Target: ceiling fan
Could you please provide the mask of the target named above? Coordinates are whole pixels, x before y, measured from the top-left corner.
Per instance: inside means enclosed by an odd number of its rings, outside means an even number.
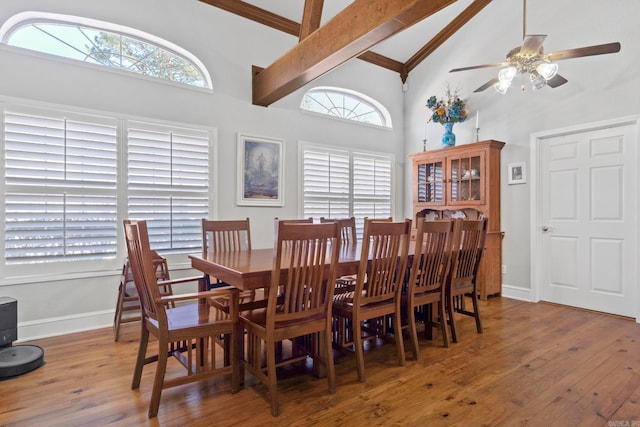
[[[566,79],[557,73],[558,67],[555,61],[574,58],[619,52],[621,47],[620,43],[616,42],[564,50],[545,54],[542,45],[547,35],[526,35],[526,0],[523,0],[523,42],[521,46],[512,49],[507,53],[505,62],[472,66],[453,69],[449,72],[455,72],[492,67],[502,67],[496,76],[478,88],[473,92],[480,92],[492,86],[501,94],[505,94],[517,74],[528,75],[533,90],[538,90],[547,85],[554,88],[567,83]],[[520,88],[525,89],[524,83]]]

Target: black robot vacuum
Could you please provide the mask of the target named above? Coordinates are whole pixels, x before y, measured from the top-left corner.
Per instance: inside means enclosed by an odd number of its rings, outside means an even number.
[[[36,369],[44,364],[44,351],[41,347],[34,345],[18,345],[14,346],[13,343],[17,338],[17,300],[7,297],[0,297],[0,380],[12,378],[26,373]]]

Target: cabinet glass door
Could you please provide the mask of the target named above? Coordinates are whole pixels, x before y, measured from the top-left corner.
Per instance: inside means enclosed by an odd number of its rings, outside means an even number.
[[[463,202],[463,203],[476,202],[481,203],[484,199],[484,186],[483,179],[485,179],[484,162],[483,152],[475,156],[456,158],[450,158],[449,163],[450,203]]]
[[[422,163],[417,165],[417,189],[416,193],[417,197],[417,202],[422,203],[444,204],[444,194],[443,167],[444,161],[435,161],[430,163]]]

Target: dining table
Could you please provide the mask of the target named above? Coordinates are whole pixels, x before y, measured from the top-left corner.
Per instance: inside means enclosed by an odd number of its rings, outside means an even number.
[[[264,289],[266,294],[271,282],[275,252],[274,247],[241,251],[227,252],[210,252],[207,257],[193,255],[189,256],[193,268],[219,280],[240,290],[255,290]],[[360,262],[362,245],[360,241],[346,245],[341,245],[338,263],[336,270],[336,277],[357,274]],[[237,339],[236,344],[237,354],[242,355],[244,351],[244,335],[239,323],[236,335]],[[288,271],[285,267],[287,260],[283,258],[283,266],[281,270],[282,282],[286,279],[286,275]],[[414,241],[410,241],[409,254],[411,260],[414,250]],[[329,268],[329,259],[327,259],[327,272]],[[323,376],[322,369],[318,375]]]

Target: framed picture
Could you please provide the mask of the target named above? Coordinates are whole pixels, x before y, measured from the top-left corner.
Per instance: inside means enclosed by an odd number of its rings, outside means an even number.
[[[284,140],[238,134],[237,148],[238,152],[238,183],[237,204],[251,206],[284,206],[283,191],[284,171],[283,167],[284,157]]]
[[[522,184],[526,183],[526,168],[524,162],[519,162],[515,163],[510,163],[508,166],[508,184]]]

